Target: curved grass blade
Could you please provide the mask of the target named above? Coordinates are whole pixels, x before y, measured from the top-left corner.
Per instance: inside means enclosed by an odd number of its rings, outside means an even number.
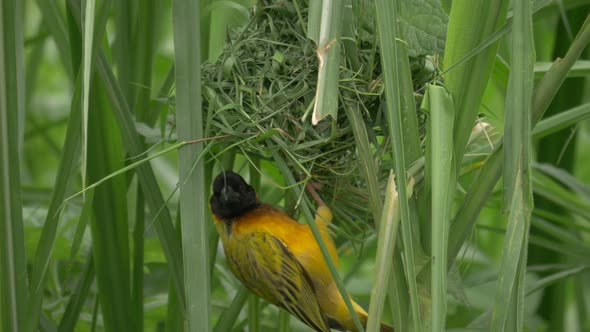
[[[580,29],[564,58],[556,60],[535,89],[533,103],[533,116],[532,120],[534,125],[539,121],[555,96],[559,88],[563,83],[567,77],[568,73],[578,60],[584,50],[590,42],[590,14]]]
[[[379,233],[377,249],[377,256],[375,262],[376,267],[373,277],[373,284],[371,292],[371,297],[367,327],[367,332],[379,331],[382,314],[388,287],[390,283],[391,273],[394,255],[392,254],[395,247],[400,218],[399,214],[398,203],[399,203],[393,173],[391,173],[388,181],[385,201],[385,205],[383,210],[382,219],[379,224]]]
[[[182,260],[181,249],[180,245],[176,239],[171,217],[162,195],[153,171],[149,163],[143,163],[138,165],[137,172],[139,182],[144,192],[146,201],[153,220],[155,220],[156,230],[172,274],[172,278],[175,286],[174,288],[178,293],[178,300],[182,303],[178,308],[184,312],[185,306]],[[121,94],[117,83],[104,55],[100,53],[98,61],[98,72],[105,85],[111,101],[115,115],[116,115],[125,148],[129,155],[141,155],[143,152],[143,145],[140,138],[135,129],[135,123],[125,100]]]
[[[501,266],[496,289],[496,300],[492,316],[491,329],[494,331],[522,331],[522,313],[520,310],[524,308],[523,300],[520,296],[524,293],[524,276],[526,265],[526,245],[528,245],[528,226],[530,222],[530,211],[523,207],[525,198],[522,186],[522,176],[519,174],[516,178],[515,189],[512,195],[510,213],[508,220],[508,228],[506,232]],[[515,313],[509,312],[515,309],[520,312]]]
[[[213,330],[213,332],[220,332],[231,331],[231,330],[239,315],[242,309],[246,303],[250,294],[250,292],[244,287],[246,286],[241,285],[236,294],[230,305],[220,316],[216,325]]]
[[[579,60],[575,62],[571,69],[568,73],[568,78],[577,77],[585,77],[590,76],[590,60]],[[534,71],[535,73],[535,78],[543,78],[544,74],[548,72],[553,65],[553,62],[536,62]]]
[[[355,310],[354,309],[350,298],[347,291],[334,263],[331,258],[327,248],[324,242],[309,206],[304,199],[302,206],[304,215],[312,231],[312,233],[318,244],[332,276],[342,297],[358,331],[363,332],[364,329]],[[298,183],[282,157],[275,153],[274,160],[285,178],[287,184],[291,185],[295,196],[299,197],[304,193],[294,184]]]
[[[100,186],[96,187],[94,191],[93,208],[94,212],[90,220],[93,255],[98,289],[98,295],[105,331],[137,331],[133,313],[131,286],[131,267],[127,202],[126,196],[127,190],[127,182],[125,177],[116,177]],[[89,127],[88,136],[88,178],[90,182],[94,182],[122,167],[124,163],[124,154],[121,139],[114,115],[109,108],[107,95],[95,76],[92,81],[93,89],[90,99],[91,103],[89,115],[89,119],[93,125]]]
[[[370,194],[369,201],[374,220],[378,222],[381,218],[382,205],[378,181],[378,175],[375,163],[371,151],[370,144],[365,123],[361,115],[357,103],[350,103],[346,102],[343,102],[346,114],[350,121],[357,146],[356,151],[358,153],[362,171],[368,188],[369,196]]]
[[[495,143],[496,148],[484,165],[473,182],[463,203],[455,217],[452,227],[449,245],[449,259],[454,260],[463,244],[471,232],[472,227],[479,213],[500,177],[503,160],[503,146]],[[534,92],[531,123],[533,127],[539,121],[551,102],[557,91],[567,76],[568,71],[578,59],[583,51],[590,42],[590,21],[588,17],[578,33],[566,55],[563,59],[556,60],[552,68],[541,81]]]
[[[536,125],[532,132],[534,138],[537,139],[551,134],[581,122],[590,117],[590,103],[586,103],[569,110],[564,111],[542,120]]]
[[[333,120],[337,119],[338,111],[339,68],[340,62],[340,40],[342,20],[343,0],[322,0],[321,23],[319,34],[319,40],[317,54],[319,60],[318,79],[314,107],[312,117],[312,124],[315,125],[329,114]]]
[[[453,70],[457,67],[463,64],[485,50],[489,47],[492,46],[512,29],[513,21],[510,15],[502,26],[476,46],[471,49],[455,62],[451,65],[445,68],[438,76],[443,76],[447,73]],[[540,0],[534,2],[533,12],[536,13],[547,6],[552,0]]]
[[[60,215],[59,210],[65,198],[67,188],[70,181],[70,177],[74,174],[78,164],[78,154],[80,146],[81,120],[80,106],[81,104],[81,86],[77,84],[72,101],[69,121],[61,159],[59,164],[54,188],[48,210],[47,215],[37,247],[33,264],[30,285],[30,290],[27,308],[27,316],[29,317],[23,331],[37,331],[39,318],[44,291],[44,286],[46,274],[55,242]]]
[[[454,149],[457,157],[455,161],[458,169],[463,157],[464,151],[478,112],[481,100],[494,64],[497,46],[497,42],[491,46],[482,50],[470,59],[445,74],[445,86],[452,96],[455,107],[454,142]],[[445,69],[450,67],[462,60],[464,56],[478,46],[502,26],[505,20],[508,1],[498,0],[462,0],[453,1],[451,11],[447,36],[444,64]]]
[[[90,255],[86,261],[85,266],[78,282],[72,295],[71,295],[58,327],[58,332],[72,332],[75,328],[89,292],[95,277],[94,262],[92,255]]]
[[[71,62],[70,43],[68,39],[68,35],[64,18],[61,15],[59,11],[58,3],[54,1],[37,0],[36,2],[42,13],[44,25],[50,32],[55,42],[60,54],[60,59],[64,65],[64,70],[72,82],[76,79],[75,75],[73,71]]]
[[[178,299],[181,303],[178,309],[184,312],[185,307],[182,272],[181,248],[174,236],[174,231],[170,214],[158,185],[153,171],[150,165],[146,163],[141,165],[137,171],[139,182],[143,189],[149,210],[152,214],[152,219],[156,220],[156,230],[172,274],[174,288],[178,293]],[[95,63],[97,72],[106,88],[118,122],[125,149],[129,155],[142,155],[144,151],[142,142],[136,131],[135,124],[127,103],[121,92],[112,70],[109,65],[104,52],[100,52]],[[80,8],[75,0],[70,0],[66,3],[74,25],[79,29],[81,25]]]

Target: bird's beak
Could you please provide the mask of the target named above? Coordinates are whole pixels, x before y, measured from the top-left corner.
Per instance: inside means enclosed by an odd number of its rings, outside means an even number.
[[[226,186],[222,188],[221,193],[221,201],[224,202],[230,202],[235,201],[239,199],[239,195],[229,186]]]

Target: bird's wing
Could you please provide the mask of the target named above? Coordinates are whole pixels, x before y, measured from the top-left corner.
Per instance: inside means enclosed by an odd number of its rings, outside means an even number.
[[[236,261],[232,262],[234,273],[245,285],[258,295],[270,302],[283,308],[317,331],[326,332],[330,331],[327,323],[323,317],[317,300],[311,279],[305,270],[285,244],[278,238],[266,232],[253,232],[246,235],[239,242],[231,259]]]

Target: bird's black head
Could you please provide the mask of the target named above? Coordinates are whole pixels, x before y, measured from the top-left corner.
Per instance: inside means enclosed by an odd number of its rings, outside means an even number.
[[[254,188],[247,183],[240,175],[230,171],[226,171],[219,174],[215,179],[213,185],[213,193],[210,200],[211,210],[219,219],[229,219],[237,217],[252,209],[256,208],[259,204]]]

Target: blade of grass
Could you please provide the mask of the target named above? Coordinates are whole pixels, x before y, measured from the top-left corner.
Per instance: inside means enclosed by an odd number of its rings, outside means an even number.
[[[533,173],[533,181],[535,194],[542,196],[555,203],[556,204],[561,206],[571,213],[578,215],[587,220],[590,220],[590,202],[585,201],[579,196],[564,188],[558,183],[550,177],[541,172],[534,170]]]
[[[87,192],[87,201],[83,204],[79,219],[72,242],[70,253],[70,264],[75,260],[82,244],[84,234],[90,221],[92,213],[92,203],[94,195],[94,189],[89,189]]]
[[[511,16],[509,16],[506,21],[501,27],[491,34],[475,47],[471,49],[466,53],[458,60],[448,67],[445,67],[445,70],[438,76],[443,76],[447,73],[471,59],[476,55],[485,50],[491,46],[496,47],[496,42],[508,33],[512,28],[513,21]],[[536,13],[545,7],[551,0],[540,0],[534,2],[533,12]]]
[[[261,316],[261,308],[259,298],[255,294],[251,293],[248,299],[248,331],[259,331],[261,326],[260,318]],[[249,181],[250,185],[254,187],[257,192],[261,192],[261,174],[256,170],[260,169],[260,158],[253,158],[249,164],[249,174],[250,178]]]
[[[56,327],[54,322],[49,319],[46,314],[42,314],[40,318],[39,326],[39,330],[42,332],[57,332],[57,327]]]
[[[533,166],[535,171],[539,171],[548,175],[552,177],[556,180],[560,182],[571,190],[590,200],[590,186],[587,185],[570,173],[558,167],[551,164],[542,164],[534,163]]]
[[[168,300],[166,322],[166,331],[170,332],[185,331],[185,311],[179,309],[185,304],[178,299],[179,292],[175,290],[174,280],[171,276],[170,279],[168,293]],[[181,214],[179,210],[181,206],[178,206],[176,221],[176,227],[175,231],[176,239],[179,243],[182,241],[181,236],[180,218]]]
[[[92,332],[96,332],[97,329],[98,315],[99,310],[100,306],[99,298],[97,296],[93,303],[92,316],[90,325],[90,331]]]
[[[261,313],[259,300],[257,296],[253,294],[250,294],[248,300],[248,331],[260,331],[260,317]]]
[[[134,59],[136,59],[133,76],[133,81],[127,84],[132,84],[136,94],[128,96],[127,100],[134,103],[132,108],[137,115],[138,121],[146,123],[150,126],[154,125],[158,115],[150,106],[151,101],[153,64],[156,50],[157,37],[159,33],[161,18],[163,11],[159,9],[161,2],[154,0],[142,1],[138,7],[137,24],[133,32],[133,48],[137,55]]]
[[[234,0],[228,1],[201,0],[201,34],[202,46],[201,59],[202,63],[207,62],[214,62],[220,55],[226,46],[228,31],[228,26],[237,27],[245,25],[250,16],[250,7],[255,2]]]
[[[64,18],[61,16],[57,1],[51,1],[37,0],[36,2],[42,13],[44,25],[50,32],[55,42],[60,54],[60,59],[64,65],[64,69],[71,81],[75,81],[75,75],[72,66],[70,48],[70,43],[68,39],[68,35]]]
[[[451,230],[451,236],[449,244],[449,259],[454,260],[464,242],[471,232],[472,227],[480,211],[501,175],[503,160],[503,146],[499,143],[495,143],[496,148],[484,165],[473,182],[461,207],[455,217]],[[568,71],[578,59],[584,49],[590,42],[590,21],[588,17],[564,58],[556,60],[552,68],[544,77],[538,85],[534,94],[532,112],[532,127],[539,121],[559,88],[567,76]]]
[[[540,290],[569,277],[574,276],[581,273],[590,268],[590,265],[584,263],[584,265],[577,267],[566,269],[562,271],[549,275],[545,278],[539,279],[532,283],[527,285],[526,294],[524,295],[529,296]],[[473,327],[473,329],[468,329],[468,331],[472,331],[486,329],[482,327],[482,322],[489,321],[492,315],[492,310],[485,312],[472,321],[467,327]]]
[[[394,168],[399,196],[402,232],[403,253],[406,279],[408,286],[413,330],[422,331],[418,292],[416,278],[417,273],[414,259],[417,248],[412,235],[412,225],[418,225],[417,220],[410,220],[411,216],[417,216],[410,211],[409,197],[407,189],[406,167],[419,157],[417,123],[407,50],[403,43],[399,42],[397,38],[402,35],[398,25],[400,10],[398,1],[392,1],[378,0],[375,7],[380,41],[386,103],[389,134],[393,142]]]
[[[568,73],[568,78],[577,77],[585,77],[590,76],[590,60],[579,60],[575,62],[571,69]],[[550,69],[553,65],[553,62],[535,62],[535,78],[542,78]]]
[[[494,331],[507,329],[511,331],[522,331],[524,324],[525,277],[531,212],[533,207],[531,176],[531,121],[535,55],[533,37],[532,14],[529,1],[514,2],[514,26],[512,36],[511,68],[506,103],[503,179],[504,177],[504,207],[510,206],[507,228],[502,256],[502,261],[496,287],[496,299],[493,311],[491,326]]]
[[[98,187],[104,183],[114,178],[131,170],[138,168],[149,161],[157,158],[171,151],[176,150],[185,145],[204,141],[209,139],[205,139],[201,140],[197,140],[191,141],[179,142],[160,151],[152,155],[146,157],[128,165],[117,170],[107,175],[93,183],[87,186],[86,189],[77,192],[71,195],[65,199],[61,206],[59,210],[67,203],[74,198],[79,196],[86,192]],[[198,161],[210,150],[208,145],[195,160]],[[220,138],[218,135],[217,137],[209,138],[210,139]]]
[[[456,183],[456,175],[453,146],[453,132],[454,110],[453,101],[444,88],[430,85],[427,90],[430,114],[429,123],[430,156],[432,201],[431,212],[432,231],[431,236],[432,259],[431,282],[432,304],[431,315],[432,319],[431,326],[432,331],[445,331],[447,307],[446,303],[448,262],[447,257],[449,229]]]
[[[409,331],[410,319],[409,315],[410,309],[408,305],[409,302],[407,289],[408,289],[403,272],[396,272],[399,271],[404,271],[401,254],[398,254],[393,260],[393,266],[391,272],[391,291],[388,292],[388,298],[392,312],[392,316],[397,330],[402,331]]]
[[[395,243],[399,226],[399,221],[398,196],[395,187],[394,175],[391,172],[388,182],[385,200],[385,205],[383,210],[382,219],[379,224],[379,233],[377,249],[377,256],[375,260],[376,269],[373,275],[373,284],[371,292],[371,298],[367,323],[367,332],[380,331],[380,323],[387,292],[385,290],[389,288],[391,274],[390,273],[393,266],[393,252],[395,248]]]
[[[147,205],[151,214],[152,220],[155,220],[156,230],[166,258],[172,272],[172,280],[180,302],[179,310],[184,311],[184,288],[182,274],[182,268],[181,249],[179,243],[175,238],[171,217],[160,190],[151,167],[148,163],[142,163],[137,170],[138,179],[144,191]],[[112,70],[109,66],[105,55],[101,51],[96,64],[98,73],[105,85],[115,112],[125,147],[129,155],[136,156],[143,154],[144,150],[139,136],[136,132],[135,123],[133,119],[126,100],[121,93]],[[80,8],[75,0],[69,0],[67,4],[67,12],[72,25],[77,26],[78,30],[70,28],[70,36],[75,35],[80,28]],[[72,38],[70,43],[74,44],[78,39]],[[72,46],[72,50],[77,49]]]
[[[285,310],[281,310],[279,311],[278,324],[278,332],[289,332],[291,331],[290,326],[290,319],[291,315],[286,311]]]
[[[156,179],[152,167],[147,163],[142,163],[137,165],[137,169],[138,179],[145,195],[147,205],[151,214],[151,220],[155,220],[156,231],[171,270],[173,282],[178,296],[178,300],[182,303],[178,309],[184,312],[185,306],[184,288],[182,275],[183,275],[181,247],[175,236],[170,213],[166,205]],[[141,140],[135,129],[135,124],[125,100],[122,95],[113,74],[106,61],[104,54],[100,54],[98,61],[98,73],[106,86],[119,126],[125,148],[129,155],[136,156],[144,154]]]
[[[526,294],[527,296],[537,291],[545,288],[552,284],[556,283],[564,279],[578,274],[583,273],[590,269],[590,265],[582,265],[563,270],[547,276],[532,283],[527,286]]]
[[[544,137],[580,122],[590,117],[590,103],[586,103],[568,110],[564,111],[542,120],[537,124],[532,132],[534,139]]]
[[[25,92],[25,108],[29,108],[32,105],[34,92],[37,91],[38,87],[42,81],[40,78],[40,67],[43,62],[43,54],[45,54],[47,37],[43,37],[34,41],[31,46],[26,60],[24,66],[26,67],[24,80],[27,84],[27,88]],[[26,119],[32,126],[23,133],[23,139],[27,138],[29,132],[36,133],[40,135],[46,143],[55,153],[56,156],[59,156],[61,152],[55,141],[51,136],[46,129],[39,125],[38,119],[34,116],[27,116]],[[41,21],[35,33],[40,36],[44,34],[45,27]],[[21,119],[25,119],[22,115]]]
[[[310,208],[306,200],[302,200],[303,204],[301,206],[308,224],[326,262],[339,291],[346,305],[348,311],[358,331],[363,332],[364,328],[361,323],[357,314],[353,307],[352,302],[341,278],[324,242],[318,227],[315,222]],[[303,193],[300,188],[296,186],[297,182],[291,171],[288,167],[282,156],[275,154],[274,159],[277,166],[283,175],[287,184],[292,187],[292,191],[295,197],[301,197]]]
[[[323,0],[309,0],[308,9],[308,13],[307,32],[308,30],[307,37],[309,38],[319,45],[320,35],[321,22],[322,12]]]
[[[504,138],[504,168],[503,176],[504,206],[514,206],[511,195],[515,190],[516,176],[523,176],[520,182],[523,186],[525,201],[527,201],[530,188],[530,155],[531,107],[533,80],[533,68],[535,60],[535,56],[532,32],[532,22],[529,3],[525,6],[521,6],[523,2],[515,6],[514,26],[512,36],[511,70],[506,101],[505,133]],[[530,199],[532,204],[532,195]]]
[[[81,160],[82,188],[86,188],[87,172],[88,150],[88,124],[89,96],[93,53],[93,47],[95,8],[95,0],[85,0],[85,13],[82,17],[82,26],[83,36],[82,41],[83,45],[82,60],[82,94],[81,113],[82,129]]]
[[[71,78],[72,82],[79,77],[81,71],[82,55],[82,51],[83,47],[82,43],[81,22],[81,9],[78,2],[70,1],[66,7],[66,16],[64,20],[66,22],[67,32],[66,36],[61,35],[58,30],[54,31],[50,31],[55,39],[64,39],[69,40],[69,50],[68,55],[71,60],[71,70],[73,74]],[[48,20],[58,21],[61,19],[57,15],[61,14],[58,10],[43,11],[44,18]],[[75,7],[71,5],[75,3]]]
[[[113,44],[113,63],[117,66],[118,81],[125,97],[130,102],[134,100],[134,88],[132,87],[134,66],[132,61],[137,61],[140,56],[137,51],[132,45],[134,41],[133,36],[133,30],[137,17],[133,7],[133,1],[115,1],[113,8],[114,31],[116,32]]]
[[[571,220],[562,220],[561,219],[562,223],[557,225],[547,220],[534,216],[530,219],[532,219],[532,224],[531,226],[542,231],[547,234],[550,234],[550,237],[558,240],[558,243],[563,243],[568,245],[568,246],[580,248],[580,251],[588,251],[590,246],[587,245],[573,233],[564,227],[562,226],[568,226],[573,223]]]
[[[340,62],[340,40],[342,20],[343,0],[322,0],[321,24],[319,34],[319,41],[317,50],[317,54],[319,61],[318,78],[313,112],[312,117],[312,124],[315,125],[329,114],[333,120],[337,119],[338,111],[339,68]]]
[[[124,199],[116,194],[126,192],[124,180],[120,178],[109,182],[97,189],[94,201],[94,218],[91,218],[91,232],[93,240],[93,246],[102,315],[106,330],[136,330],[135,320],[132,314],[130,281],[129,246],[126,219],[126,204]],[[83,88],[82,97],[83,172],[88,171],[88,179],[99,179],[120,167],[122,160],[122,153],[116,132],[113,115],[104,113],[109,107],[103,103],[106,99],[106,95],[91,75],[110,9],[110,1],[103,1],[99,10],[95,13],[95,3],[86,3],[86,21],[81,20],[82,42],[83,46],[82,61]],[[97,126],[88,127],[89,117],[93,117]],[[93,108],[97,114],[90,114],[89,107]],[[91,84],[94,98],[89,95]],[[97,104],[104,106],[95,110]],[[91,97],[93,100],[92,105],[88,105]],[[87,160],[92,165],[84,164]],[[96,13],[96,23],[93,21]],[[93,154],[87,153],[92,149]],[[111,245],[114,240],[115,246]],[[97,127],[101,127],[97,132]]]
[[[131,302],[131,266],[129,242],[127,201],[126,197],[127,187],[125,176],[118,176],[94,189],[93,209],[94,213],[90,220],[93,253],[100,304],[103,321],[106,331],[136,331],[136,327]],[[123,167],[123,152],[121,140],[114,116],[108,107],[108,98],[103,87],[98,84],[96,76],[91,82],[93,86],[90,106],[89,119],[93,125],[89,127],[88,138],[88,182],[93,183]]]
[[[160,126],[160,131],[163,138],[165,136],[167,123],[166,119],[168,106],[166,101],[171,92],[173,84],[175,80],[174,75],[175,71],[174,64],[172,64],[169,69],[165,79],[159,89],[154,100],[152,100],[151,111],[155,114],[159,114]],[[206,132],[207,136],[208,134],[207,130]]]
[[[78,282],[73,292],[70,297],[64,313],[63,314],[58,327],[58,332],[70,332],[74,331],[85,303],[89,292],[95,277],[94,262],[92,255],[90,255],[87,259],[82,273]]]
[[[55,243],[59,219],[60,215],[58,211],[65,198],[66,193],[72,174],[76,174],[76,170],[79,158],[78,154],[80,146],[81,122],[80,104],[81,90],[80,85],[77,85],[72,100],[69,121],[61,159],[58,167],[55,184],[43,229],[37,245],[34,261],[32,268],[31,280],[29,288],[29,297],[27,307],[27,320],[23,331],[27,331],[32,332],[37,331],[39,318],[41,311],[41,306],[45,289],[44,287],[47,270]]]
[[[240,287],[229,307],[221,314],[215,327],[212,332],[220,332],[231,331],[232,328],[245,304],[246,304],[249,297],[250,293],[242,284]]]
[[[200,14],[199,21],[201,46],[200,49],[200,57],[201,61],[205,61],[209,60],[210,52],[211,52],[209,48],[211,44],[212,26],[212,14],[213,10],[208,8],[216,4],[219,1],[211,0],[199,0],[200,8]]]
[[[27,281],[26,258],[24,242],[24,236],[20,180],[20,163],[22,147],[20,139],[22,136],[21,115],[24,120],[24,82],[22,14],[22,1],[7,0],[0,3],[0,157],[0,290],[1,297],[0,312],[0,328],[4,331],[18,331],[22,329],[26,318]]]
[[[537,207],[533,212],[535,217],[539,218],[543,218],[549,221],[556,227],[560,227],[559,224],[567,225],[569,229],[570,228],[576,229],[576,230],[581,232],[590,233],[590,225],[577,224],[572,221],[572,216],[565,216],[561,214],[558,214],[554,212],[550,212],[544,209]],[[537,220],[534,217],[533,220]]]
[[[145,245],[144,241],[145,227],[145,199],[140,186],[136,184],[135,189],[137,194],[136,199],[135,213],[136,213],[134,225],[132,233],[133,243],[133,255],[132,290],[132,303],[134,316],[138,331],[144,331],[143,320],[144,322],[144,255]]]
[[[285,310],[279,310],[278,317],[278,332],[289,332],[291,331],[290,324],[291,315]],[[286,202],[285,206],[295,206],[296,204],[297,203],[289,204],[289,200],[293,198],[289,194],[288,196],[286,192],[282,195],[283,200]]]
[[[480,103],[490,75],[492,71],[497,47],[497,42],[484,49],[462,64],[449,71],[445,75],[445,86],[452,96],[455,107],[454,142],[456,169],[459,170],[467,142],[476,119]],[[505,21],[508,1],[498,0],[461,0],[452,2],[446,45],[444,63],[444,68],[449,68],[462,59],[464,55],[479,45],[500,28]]]
[[[558,58],[539,83],[535,91],[533,102],[533,124],[536,124],[542,117],[544,113],[555,96],[559,88],[563,83],[567,77],[568,73],[574,65],[586,47],[590,42],[590,16],[587,16],[585,21],[569,49],[563,59]]]
[[[352,0],[344,0],[343,10],[342,17],[342,41],[344,48],[346,57],[350,64],[352,71],[357,72],[361,67],[359,59],[359,52],[356,39],[356,24],[354,17]]]
[[[508,226],[505,237],[505,243],[503,251],[503,256],[497,283],[495,305],[492,314],[491,330],[496,331],[522,331],[521,319],[514,320],[510,311],[515,308],[523,308],[522,303],[519,303],[522,299],[517,298],[521,295],[521,283],[519,279],[524,278],[524,270],[521,268],[526,261],[526,254],[523,250],[525,244],[527,243],[528,233],[525,211],[523,208],[524,199],[522,187],[522,175],[515,178],[517,182],[512,196]],[[518,312],[515,316],[521,316]]]
[[[211,327],[210,322],[210,296],[208,230],[207,218],[205,214],[207,210],[206,204],[204,166],[203,162],[196,159],[203,150],[202,144],[198,143],[184,147],[179,150],[179,160],[181,231],[184,268],[185,296],[187,312],[187,329],[192,332],[209,331]],[[187,0],[174,0],[172,5],[175,57],[176,100],[178,135],[180,140],[191,140],[203,138],[203,124],[201,104],[201,88],[200,35],[199,24],[195,24],[195,19],[200,17],[200,10],[198,2]]]
[[[343,102],[346,114],[350,122],[357,145],[356,150],[357,153],[361,162],[361,168],[367,185],[369,196],[369,202],[374,220],[378,222],[381,218],[382,205],[379,188],[377,171],[373,156],[371,152],[370,144],[365,123],[361,115],[357,103],[350,103],[346,102]]]
[[[587,255],[588,249],[586,246],[580,247],[573,245],[568,244],[564,244],[555,240],[550,240],[545,237],[530,235],[529,244],[533,245],[537,247],[547,249],[551,252],[557,253],[571,258],[579,261],[584,264],[589,264],[590,262]]]

